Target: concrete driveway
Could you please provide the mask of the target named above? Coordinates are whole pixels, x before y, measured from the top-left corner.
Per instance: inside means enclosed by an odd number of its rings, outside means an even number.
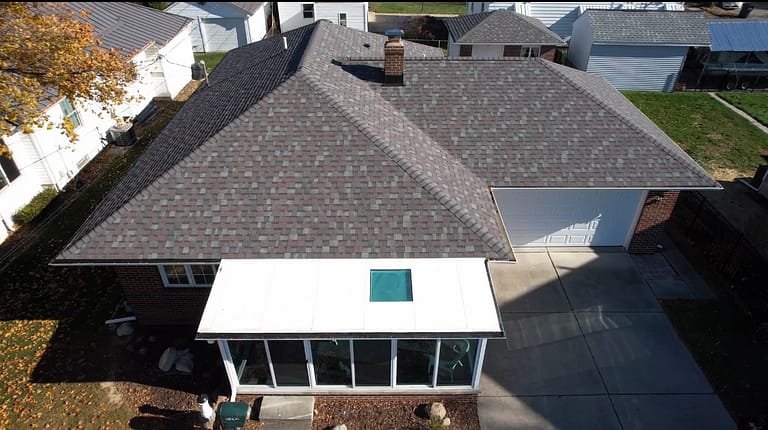
[[[490,268],[507,338],[488,342],[477,408],[483,430],[510,429],[651,429],[662,430],[698,429],[735,429],[735,425],[658,304],[657,297],[706,297],[710,292],[683,261],[678,269],[671,264],[678,257],[665,258],[661,253],[650,256],[631,256],[623,252],[561,252],[552,249],[535,252],[517,252],[518,263],[492,263]]]

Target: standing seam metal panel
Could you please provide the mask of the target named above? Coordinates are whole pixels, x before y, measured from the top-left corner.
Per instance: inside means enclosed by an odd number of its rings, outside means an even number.
[[[606,45],[593,45],[587,69],[588,72],[601,76],[619,90],[656,91],[672,91],[676,82],[688,48],[684,46],[628,46]]]

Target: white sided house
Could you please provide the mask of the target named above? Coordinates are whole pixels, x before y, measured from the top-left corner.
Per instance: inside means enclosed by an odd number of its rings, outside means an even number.
[[[4,240],[13,227],[12,216],[47,186],[60,190],[109,143],[108,132],[116,123],[108,114],[97,115],[102,109],[97,104],[83,101],[76,107],[69,99],[54,99],[40,102],[41,107],[53,123],[58,124],[65,115],[74,123],[78,139],[74,144],[58,129],[37,128],[32,134],[18,132],[2,137],[2,143],[10,152],[9,157],[0,157],[0,218],[4,224],[0,230],[0,241]],[[89,20],[106,49],[117,49],[136,65],[139,78],[127,88],[133,100],[117,108],[116,116],[130,121],[143,111],[155,97],[175,97],[191,79],[189,67],[194,61],[189,38],[189,20],[149,8],[128,3],[69,3],[75,11],[86,10]]]
[[[569,47],[568,58],[575,68],[601,76],[620,90],[673,92],[690,47],[710,47],[710,39],[704,14],[700,12],[597,10],[588,10],[574,23],[572,36]]]
[[[587,9],[628,10],[647,10],[680,11],[684,10],[684,2],[467,2],[467,13],[472,14],[504,9],[512,10],[519,13],[536,18],[560,36],[566,38],[571,35],[573,22]]]
[[[277,16],[281,32],[286,32],[322,19],[327,20],[335,24],[363,31],[368,31],[368,2],[277,2]]]
[[[263,39],[271,26],[271,2],[173,2],[164,11],[189,18],[194,21],[191,33],[192,46],[195,52],[224,52]]]

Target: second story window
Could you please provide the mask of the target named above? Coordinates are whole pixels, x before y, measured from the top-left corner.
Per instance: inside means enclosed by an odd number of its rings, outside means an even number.
[[[0,189],[1,189],[8,185],[20,176],[20,172],[8,148],[4,142],[0,141]]]
[[[73,105],[70,100],[65,98],[60,103],[60,105],[63,115],[71,121],[75,129],[79,128],[82,124],[79,114],[75,109]]]
[[[314,4],[310,3],[311,4],[302,4],[303,13],[303,17],[309,19],[314,19]]]
[[[540,47],[536,46],[531,46],[527,47],[522,47],[520,52],[520,56],[522,57],[526,57],[535,58],[540,56]]]
[[[347,13],[339,13],[339,25],[342,26],[347,26]]]
[[[471,57],[472,55],[472,45],[460,45],[459,52],[459,56],[462,57]]]

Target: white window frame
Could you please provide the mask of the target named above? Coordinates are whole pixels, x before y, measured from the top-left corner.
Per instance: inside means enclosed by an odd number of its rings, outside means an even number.
[[[541,46],[537,45],[523,45],[520,49],[520,57],[529,58],[536,58],[540,57],[541,53]],[[536,55],[532,55],[535,51]]]
[[[59,104],[60,109],[64,118],[68,118],[72,122],[75,127],[73,128],[76,130],[82,127],[83,125],[82,117],[80,116],[79,112],[72,101],[65,97]],[[72,107],[72,112],[66,113],[63,104],[63,103],[66,102]],[[72,120],[73,115],[76,119],[76,121]]]
[[[213,284],[202,284],[196,283],[192,271],[191,266],[208,265],[214,268],[214,277],[218,270],[216,263],[177,263],[175,264],[167,264],[168,266],[173,265],[180,265],[184,266],[185,273],[187,277],[187,283],[183,284],[174,284],[170,283],[164,269],[164,265],[157,265],[160,274],[165,288],[210,288]]]
[[[344,26],[347,27],[348,25],[348,16],[346,12],[340,12],[338,15],[338,23],[340,26]]]

